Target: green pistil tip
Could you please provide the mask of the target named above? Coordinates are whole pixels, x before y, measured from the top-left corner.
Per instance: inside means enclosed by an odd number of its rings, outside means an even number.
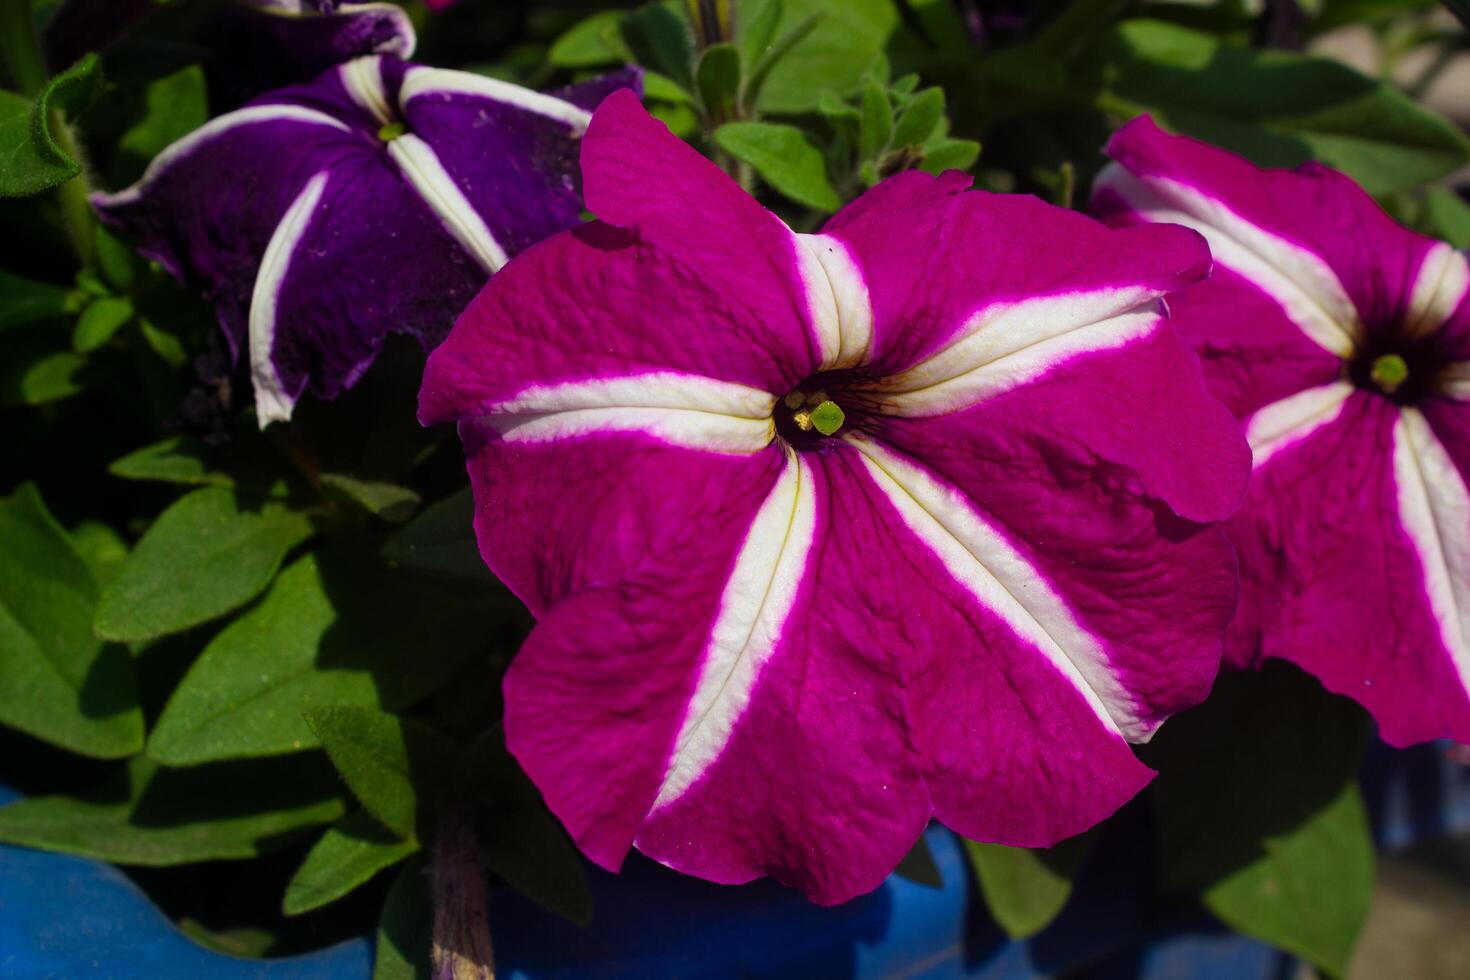
[[[834,402],[829,400],[822,402],[813,409],[810,416],[813,427],[824,436],[830,436],[839,431],[845,420],[845,412]]]
[[[1401,356],[1396,354],[1387,354],[1377,358],[1372,365],[1370,377],[1376,386],[1386,394],[1393,394],[1408,378],[1409,373],[1407,364]]]
[[[395,121],[384,125],[378,131],[377,135],[382,142],[387,143],[405,134],[406,130],[406,125],[402,122]]]

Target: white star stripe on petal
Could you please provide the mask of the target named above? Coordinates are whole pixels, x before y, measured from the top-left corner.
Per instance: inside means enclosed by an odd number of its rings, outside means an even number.
[[[474,97],[514,106],[566,124],[575,136],[583,133],[592,118],[589,112],[567,101],[500,80],[465,72],[415,66],[406,73],[399,94],[399,102],[405,106],[413,99],[436,95],[457,95]]]
[[[861,436],[849,436],[846,440],[860,451],[870,477],[917,539],[935,554],[956,582],[1052,664],[1108,729],[1134,742],[1146,741],[1155,726],[1139,717],[1133,700],[1113,672],[1098,640],[1078,623],[1067,606],[1030,562],[975,510],[966,497],[900,456]]]
[[[1250,416],[1246,424],[1246,436],[1253,453],[1253,468],[1258,468],[1278,452],[1300,442],[1316,430],[1334,421],[1355,389],[1347,381],[1338,381],[1302,391],[1262,407]]]
[[[1426,590],[1440,633],[1440,638],[1451,657],[1463,688],[1470,692],[1470,495],[1462,477],[1422,414],[1412,407],[1403,409],[1394,431],[1393,463],[1401,525],[1413,543],[1423,570]]]
[[[754,453],[769,445],[775,433],[771,416],[776,396],[754,388],[700,376],[665,371],[645,374],[536,386],[494,406],[478,423],[497,431],[507,442],[542,442],[608,432],[643,432],[675,445],[724,453]]]
[[[1439,374],[1437,382],[1437,390],[1441,395],[1458,400],[1470,400],[1470,362],[1462,361],[1452,363],[1446,366]]]
[[[799,265],[808,300],[810,316],[821,346],[821,370],[854,368],[864,361],[872,342],[873,316],[870,298],[864,277],[845,245],[839,240],[827,235],[795,234],[795,238]]]
[[[296,398],[285,390],[272,360],[277,320],[279,294],[298,244],[307,230],[323,195],[329,175],[323,171],[311,178],[284,214],[267,245],[254,282],[248,317],[248,346],[258,419],[261,429],[273,421],[284,421],[290,419]]]
[[[282,121],[305,123],[323,126],[342,133],[352,133],[351,128],[336,118],[316,110],[294,105],[259,105],[245,108],[217,117],[171,145],[155,156],[140,180],[132,186],[114,194],[99,194],[94,197],[99,206],[117,206],[138,200],[147,188],[170,167],[211,141],[243,126]]]
[[[355,103],[373,116],[380,125],[392,122],[395,118],[381,74],[381,57],[369,56],[355,59],[340,66],[338,70],[339,80]]]
[[[1417,273],[1405,318],[1405,331],[1414,336],[1426,334],[1438,329],[1460,305],[1470,287],[1470,268],[1465,255],[1446,243],[1440,242],[1435,244],[1426,254]]]
[[[1136,212],[1152,222],[1180,224],[1198,231],[1206,238],[1216,263],[1237,273],[1275,300],[1306,336],[1327,351],[1343,358],[1350,356],[1363,329],[1357,310],[1334,272],[1321,257],[1246,220],[1220,201],[1175,180],[1152,176],[1139,179],[1117,164],[1111,164],[1100,174],[1096,185],[1116,193]]]
[[[1148,335],[1162,321],[1155,291],[1137,287],[1070,293],[990,306],[971,316],[947,347],[908,369],[871,385],[884,411],[899,416],[935,416],[962,410],[991,396],[1034,379],[1069,358],[1086,352],[1115,348]]]
[[[816,499],[811,468],[804,458],[788,448],[785,468],[754,518],[723,592],[693,694],[653,808],[658,808],[681,796],[722,753],[748,704],[762,668],[776,650],[806,571],[816,528]]]
[[[431,209],[443,226],[479,263],[488,274],[492,274],[508,262],[508,257],[481,217],[446,170],[432,148],[422,139],[410,132],[393,139],[387,145],[389,154],[410,185]]]

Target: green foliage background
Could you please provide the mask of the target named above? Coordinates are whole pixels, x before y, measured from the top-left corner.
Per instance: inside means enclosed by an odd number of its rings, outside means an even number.
[[[286,953],[380,928],[379,978],[423,975],[428,898],[421,869],[445,807],[471,814],[489,872],[554,913],[582,923],[595,916],[579,856],[502,745],[498,681],[531,621],[477,558],[460,451],[450,432],[421,430],[413,420],[421,353],[392,346],[359,387],[334,404],[302,403],[293,422],[258,432],[248,397],[223,368],[211,309],[96,225],[85,204],[88,186],[122,187],[161,149],[210,118],[214,65],[200,35],[210,2],[164,2],[129,35],[50,73],[32,31],[55,14],[53,0],[0,0],[8,85],[0,94],[0,692],[0,780],[30,797],[0,810],[0,841],[87,855],[123,865],[199,940],[238,954]],[[1354,176],[1404,222],[1465,247],[1470,241],[1470,207],[1445,181],[1470,161],[1467,134],[1415,97],[1433,80],[1394,73],[1411,52],[1432,49],[1431,73],[1468,48],[1464,26],[1425,0],[1316,0],[1281,22],[1281,3],[1064,0],[1032,3],[1027,21],[974,37],[950,0],[758,0],[702,5],[465,1],[439,16],[408,3],[422,37],[416,59],[548,87],[633,61],[646,67],[649,107],[798,229],[807,230],[884,177],[908,168],[970,170],[986,189],[1034,193],[1068,208],[1085,201],[1108,132],[1137,113],[1278,167],[1317,158]],[[1340,975],[1371,900],[1373,849],[1355,778],[1368,727],[1360,710],[1289,667],[1222,680],[1210,703],[1167,726],[1143,755],[1163,773],[1140,805],[1154,809],[1160,891]],[[997,922],[1015,938],[1036,934],[1053,920],[1094,858],[1095,832],[1043,853],[972,844],[976,883]],[[1384,71],[1374,78],[1300,48],[1344,25],[1365,29],[1378,43]],[[934,862],[920,849],[899,872],[933,882]]]

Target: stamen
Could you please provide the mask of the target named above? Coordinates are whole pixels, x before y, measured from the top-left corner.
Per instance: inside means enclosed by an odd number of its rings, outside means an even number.
[[[405,123],[401,121],[394,121],[381,126],[377,134],[378,138],[384,143],[388,143],[405,134],[407,130]]]
[[[1393,394],[1408,380],[1409,374],[1408,366],[1403,357],[1397,354],[1384,354],[1373,361],[1370,372],[1370,378],[1377,387],[1386,394]]]
[[[802,410],[793,414],[792,419],[802,432],[810,431],[813,425],[812,413],[806,410]]]

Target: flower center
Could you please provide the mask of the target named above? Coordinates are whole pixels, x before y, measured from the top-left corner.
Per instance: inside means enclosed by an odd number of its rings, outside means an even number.
[[[383,125],[379,129],[377,133],[378,138],[384,143],[388,143],[404,135],[407,129],[406,125],[400,121],[395,121]]]
[[[778,404],[775,415],[777,433],[795,448],[815,449],[824,440],[841,432],[848,423],[848,412],[822,388],[798,388],[787,394]]]
[[[1356,354],[1347,362],[1346,376],[1356,387],[1379,395],[1401,405],[1417,404],[1435,394],[1439,383],[1438,378],[1451,359],[1443,347],[1442,339],[1435,333],[1417,337],[1397,331],[1370,330]]]

